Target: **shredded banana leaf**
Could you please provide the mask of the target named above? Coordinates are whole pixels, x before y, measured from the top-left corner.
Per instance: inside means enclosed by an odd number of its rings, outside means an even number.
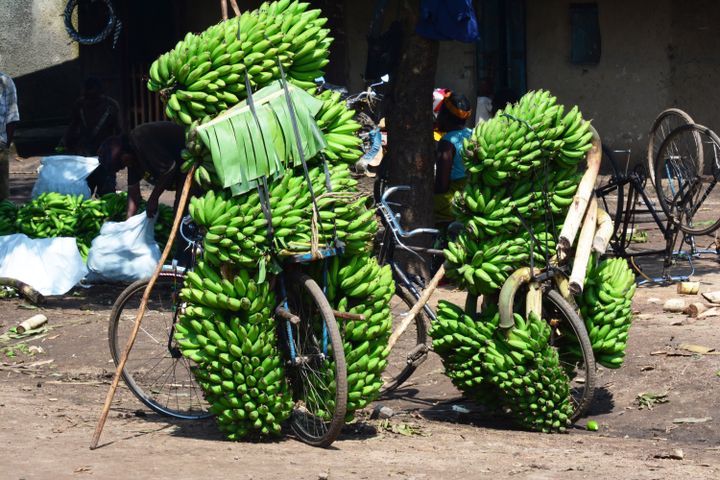
[[[229,188],[234,195],[242,194],[256,187],[261,177],[272,178],[283,175],[286,169],[301,164],[301,158],[296,141],[289,108],[281,82],[275,82],[253,94],[254,109],[245,101],[197,128],[199,137],[210,151],[216,171],[225,188]],[[290,96],[300,136],[300,142],[306,159],[311,158],[327,146],[324,138],[314,118],[324,103],[303,90],[289,85]]]

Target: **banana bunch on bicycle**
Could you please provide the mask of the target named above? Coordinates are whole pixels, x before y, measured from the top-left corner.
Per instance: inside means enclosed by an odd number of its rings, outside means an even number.
[[[282,0],[263,3],[259,8],[220,23],[197,35],[189,33],[174,49],[160,56],[150,67],[148,89],[161,93],[167,117],[187,127],[186,148],[183,152],[183,172],[195,167],[194,182],[205,192],[190,199],[189,214],[204,233],[202,251],[193,273],[189,273],[179,296],[186,302],[174,335],[183,354],[197,365],[194,372],[220,428],[229,439],[278,435],[289,417],[313,414],[322,422],[331,418],[335,407],[335,383],[329,370],[316,372],[317,378],[327,381],[328,388],[300,393],[283,372],[286,365],[274,316],[284,298],[267,284],[282,285],[277,260],[311,253],[314,246],[341,241],[345,254],[301,266],[323,288],[332,308],[348,315],[338,319],[347,370],[347,418],[377,397],[382,386],[381,374],[387,363],[387,346],[392,320],[389,304],[395,288],[390,273],[370,257],[371,244],[378,227],[366,197],[360,195],[348,169],[362,154],[357,133],[360,126],[339,95],[329,91],[316,94],[314,79],[321,76],[327,63],[331,41],[324,17],[305,2]],[[281,78],[283,71],[289,82],[313,94],[321,106],[314,116],[326,146],[321,155],[307,161],[308,172],[297,166],[281,176],[266,178],[267,185],[236,196],[224,187],[210,153],[197,133],[197,128]],[[322,329],[318,327],[319,340],[326,343]],[[294,400],[303,395],[304,406]]]
[[[592,129],[576,106],[566,110],[549,91],[530,91],[515,104],[509,104],[489,120],[478,125],[465,145],[464,162],[468,177],[464,189],[456,194],[453,205],[456,217],[466,228],[445,250],[447,273],[473,300],[483,294],[485,307],[479,314],[475,310],[475,301],[468,300],[466,310],[446,302],[440,305],[437,320],[430,331],[435,349],[441,356],[447,373],[458,388],[482,404],[502,409],[524,427],[545,432],[563,432],[587,407],[592,398],[591,378],[582,388],[582,398],[576,400],[569,387],[581,368],[594,377],[594,358],[606,368],[619,368],[622,364],[632,313],[630,306],[634,290],[634,277],[624,259],[611,259],[598,264],[594,258],[586,276],[587,287],[583,294],[569,303],[558,295],[542,296],[542,305],[529,309],[530,300],[517,302],[510,325],[501,325],[500,316],[492,305],[499,302],[501,310],[508,300],[501,297],[501,289],[517,280],[515,272],[528,267],[544,268],[557,264],[555,252],[559,234],[581,178],[580,166],[592,145]],[[573,323],[557,320],[570,317],[579,319]]]

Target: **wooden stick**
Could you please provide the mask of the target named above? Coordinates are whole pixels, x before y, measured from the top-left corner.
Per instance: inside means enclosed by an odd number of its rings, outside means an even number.
[[[223,20],[228,20],[228,15],[227,0],[220,0],[222,21]]]
[[[0,286],[8,286],[18,291],[18,293],[30,301],[34,304],[40,304],[44,302],[44,296],[38,292],[29,285],[25,283],[15,279],[6,277],[0,277]]]
[[[528,291],[526,295],[526,318],[530,319],[530,314],[532,313],[536,314],[538,318],[542,318],[542,291],[539,284],[536,282],[531,282],[528,286]]]
[[[437,287],[445,272],[445,266],[443,264],[427,286],[423,291],[420,297],[399,326],[392,334],[388,342],[388,350],[392,350],[395,344],[416,316],[425,305]]]
[[[598,206],[597,213],[597,219],[598,227],[593,240],[592,251],[603,255],[606,251],[613,233],[614,225],[611,217],[606,211]]]
[[[576,193],[567,213],[560,236],[558,240],[557,254],[559,262],[564,262],[567,258],[570,250],[573,245],[592,194],[594,193],[595,185],[601,161],[601,141],[599,136],[593,127],[591,127],[593,134],[592,147],[588,153],[587,158],[587,169],[581,180]]]
[[[32,330],[39,327],[47,322],[48,320],[46,316],[42,314],[37,314],[20,323],[16,328],[16,333],[21,334],[28,330]]]
[[[233,10],[236,16],[240,16],[241,14],[240,8],[238,7],[237,0],[230,0],[230,3]]]
[[[187,174],[183,187],[171,231],[163,252],[152,276],[144,292],[134,326],[116,369],[113,380],[107,394],[103,409],[91,441],[90,448],[91,450],[96,448],[110,409],[111,403],[114,397],[123,370],[139,330],[151,291],[168,256],[172,247],[180,224],[182,219],[192,183],[196,165],[194,165]]]
[[[571,292],[576,295],[582,293],[587,269],[587,266],[590,256],[597,225],[597,200],[594,194],[591,197],[589,206],[587,210],[578,241],[572,270],[571,274],[569,287]]]

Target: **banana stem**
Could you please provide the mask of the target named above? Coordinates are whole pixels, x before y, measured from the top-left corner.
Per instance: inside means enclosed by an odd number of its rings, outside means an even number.
[[[511,274],[502,286],[498,302],[500,318],[500,328],[505,329],[511,329],[515,324],[513,316],[514,304],[514,299],[517,292],[520,287],[531,280],[532,274],[530,267],[522,267]],[[534,274],[539,274],[540,270],[536,268]]]
[[[601,142],[598,132],[592,127],[590,127],[593,133],[592,146],[587,156],[587,169],[581,180],[576,193],[567,213],[558,241],[557,250],[558,261],[563,262],[567,259],[570,250],[575,240],[590,199],[594,192],[596,179],[598,175],[601,159]]]
[[[586,213],[578,241],[574,261],[572,272],[570,278],[569,288],[571,293],[576,295],[582,293],[589,259],[591,254],[593,239],[596,231],[597,223],[597,199],[593,194],[590,203]]]
[[[608,245],[614,229],[613,221],[609,214],[604,210],[598,206],[597,213],[597,221],[598,227],[593,240],[592,250],[602,255],[606,252]]]
[[[91,441],[90,448],[92,450],[96,448],[110,409],[111,404],[118,386],[121,375],[140,328],[150,294],[156,282],[160,272],[172,248],[185,209],[197,164],[194,164],[188,172],[184,183],[171,231],[163,252],[154,272],[145,289],[138,312],[136,317],[134,326],[117,366],[112,383],[108,391],[100,417]]]
[[[25,283],[15,279],[6,277],[0,277],[0,286],[8,286],[16,290],[23,296],[31,302],[36,305],[44,302],[44,296],[38,292],[29,285]]]

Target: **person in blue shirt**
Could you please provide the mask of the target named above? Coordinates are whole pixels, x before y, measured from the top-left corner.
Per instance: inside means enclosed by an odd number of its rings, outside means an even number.
[[[469,102],[465,96],[451,91],[444,100],[438,114],[437,123],[439,130],[446,132],[438,143],[436,161],[434,206],[435,220],[439,223],[453,221],[453,216],[450,210],[450,204],[455,192],[461,190],[464,186],[466,176],[462,156],[464,140],[470,137],[471,130],[465,127],[466,121],[471,116],[472,110]]]

